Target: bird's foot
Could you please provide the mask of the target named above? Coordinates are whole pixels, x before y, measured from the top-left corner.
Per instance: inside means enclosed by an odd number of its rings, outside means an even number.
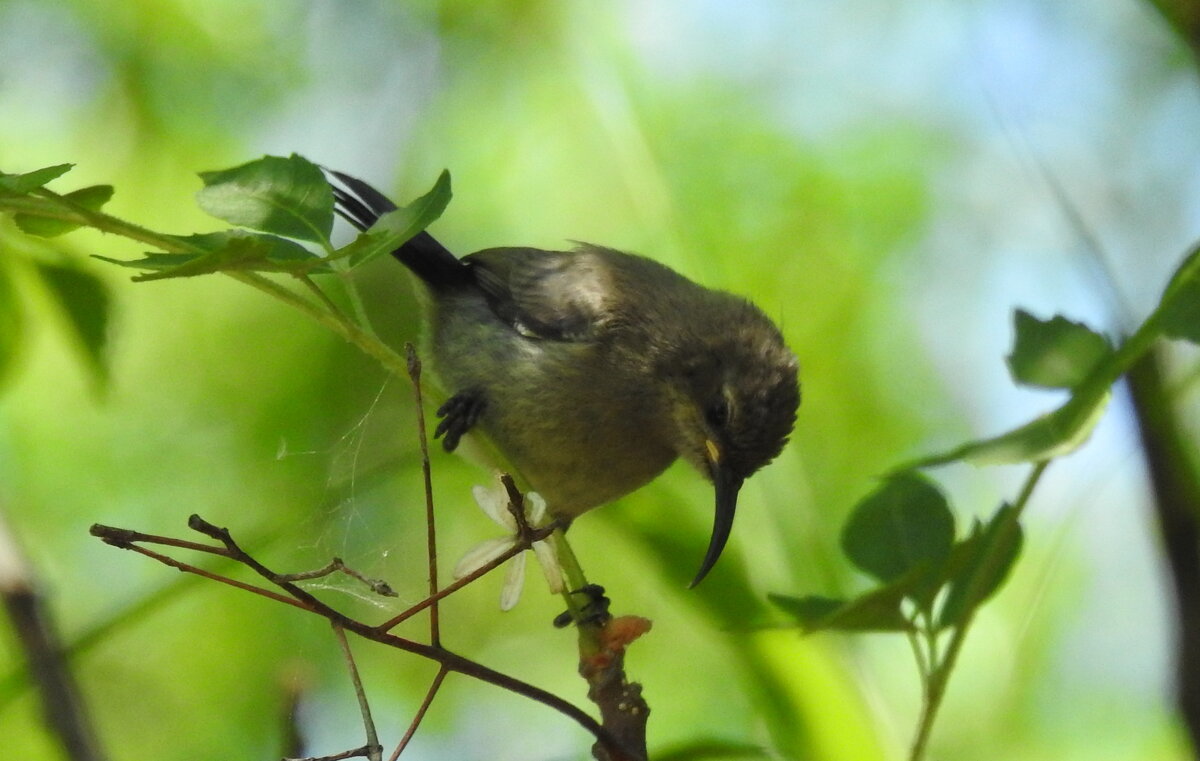
[[[571,591],[571,595],[585,595],[588,601],[579,609],[578,613],[572,610],[567,610],[555,617],[553,623],[556,628],[564,628],[573,623],[585,625],[602,626],[611,618],[609,611],[611,601],[605,595],[604,587],[594,584],[588,584],[580,589]]]
[[[445,402],[435,413],[442,418],[435,430],[434,438],[443,437],[443,448],[448,452],[453,451],[458,445],[462,436],[474,426],[486,408],[486,398],[480,389],[473,389],[458,392]]]

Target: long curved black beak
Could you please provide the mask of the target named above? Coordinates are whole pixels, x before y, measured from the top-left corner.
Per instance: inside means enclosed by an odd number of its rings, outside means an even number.
[[[734,475],[715,458],[711,458],[709,468],[715,491],[715,505],[714,522],[710,542],[699,571],[688,587],[693,589],[701,582],[716,563],[724,548],[730,534],[736,510],[738,494],[743,482],[742,478]]]

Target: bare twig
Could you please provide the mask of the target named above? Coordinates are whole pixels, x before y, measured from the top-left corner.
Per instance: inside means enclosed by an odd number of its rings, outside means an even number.
[[[398,595],[385,580],[369,578],[345,564],[341,558],[335,556],[326,566],[312,571],[287,574],[281,574],[280,579],[288,581],[302,581],[318,579],[339,572],[349,576],[361,582],[373,592],[382,596],[394,597]]]
[[[444,665],[435,676],[428,690],[409,727],[394,751],[387,761],[396,761],[408,745],[419,726],[448,673],[448,669]]]
[[[339,624],[335,622],[333,628],[341,651],[346,661],[348,670],[351,677],[356,697],[360,710],[366,736],[366,743],[363,747],[367,750],[367,758],[371,761],[381,761],[382,747],[379,742],[377,733],[359,671],[343,629]]]
[[[210,573],[138,546],[136,542],[155,543],[159,537],[96,524],[90,532],[113,546],[136,551],[185,572],[195,573],[322,616],[333,623],[364,638],[438,662],[447,671],[458,672],[546,705],[571,719],[594,736],[612,761],[637,761],[645,758],[645,753],[627,747],[605,727],[575,705],[547,691],[469,659],[440,646],[428,645],[394,635],[383,628],[348,617],[268,568],[242,550],[228,532],[194,515],[189,520],[189,527],[219,542],[220,547],[170,540],[163,543],[173,546],[187,546],[204,552],[226,556],[245,566],[284,591],[285,595]]]
[[[408,373],[413,385],[414,391],[426,510],[430,624],[431,644],[440,645],[440,628],[438,602],[438,587],[436,535],[431,469],[423,404],[421,381],[422,364],[413,345],[409,342],[405,345]]]
[[[524,539],[519,539],[513,546],[491,561],[470,574],[459,579],[376,627],[381,632],[388,632],[404,621],[477,580],[517,555],[529,549],[534,541],[540,541],[551,535],[557,527],[555,523],[539,529],[529,529],[529,535]]]

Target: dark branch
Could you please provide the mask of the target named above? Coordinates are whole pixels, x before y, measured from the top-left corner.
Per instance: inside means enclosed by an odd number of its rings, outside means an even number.
[[[1200,747],[1200,467],[1190,458],[1191,446],[1179,425],[1179,420],[1164,384],[1159,353],[1151,350],[1129,371],[1128,380],[1141,442],[1155,497],[1154,505],[1170,575],[1177,618],[1176,665],[1177,702],[1194,747]]]

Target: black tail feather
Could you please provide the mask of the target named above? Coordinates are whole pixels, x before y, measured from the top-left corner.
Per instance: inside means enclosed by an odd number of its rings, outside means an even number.
[[[427,232],[422,231],[392,252],[393,256],[434,289],[462,286],[473,282],[469,266],[462,262]],[[335,211],[353,226],[362,231],[367,230],[383,215],[398,208],[393,202],[369,184],[355,177],[333,170],[326,170],[344,185],[345,190],[331,183],[336,204]]]

